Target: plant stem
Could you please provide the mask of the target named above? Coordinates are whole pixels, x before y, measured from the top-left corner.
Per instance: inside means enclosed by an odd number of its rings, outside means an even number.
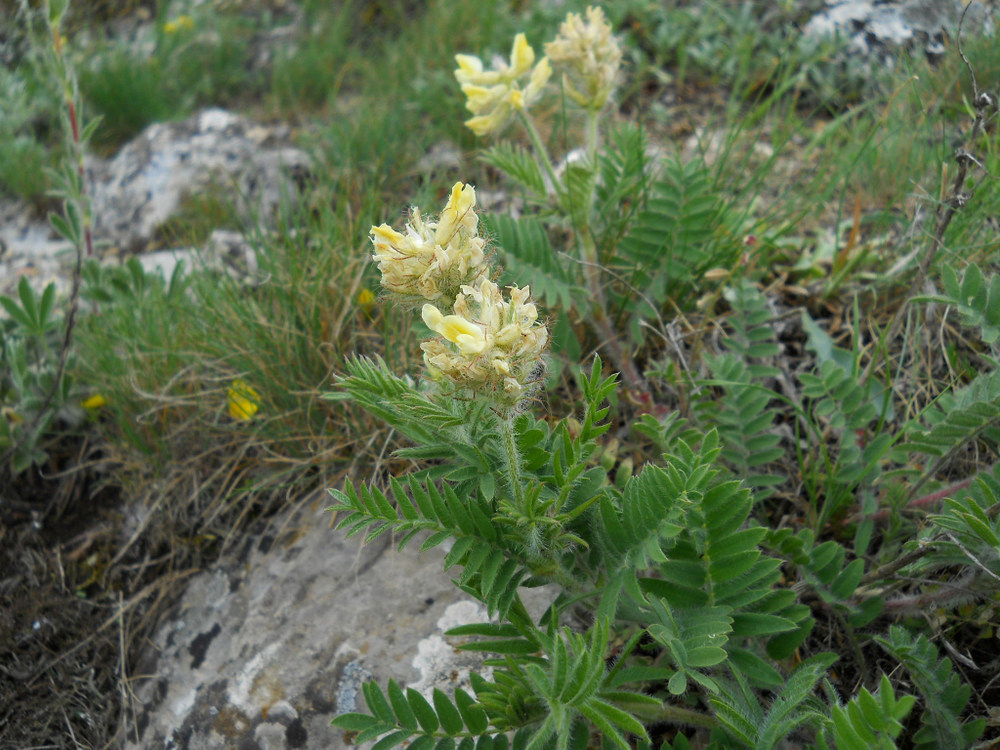
[[[680,707],[668,704],[664,704],[656,720],[671,723],[678,723],[690,726],[711,729],[715,728],[718,724],[717,720],[712,716],[693,710]]]
[[[587,288],[594,303],[591,308],[590,324],[606,347],[613,364],[620,372],[627,387],[648,397],[648,388],[631,357],[627,355],[622,346],[619,337],[606,313],[606,305],[600,277],[602,268],[595,243],[589,229],[591,209],[597,182],[593,182],[587,199],[582,223],[576,227],[580,256]],[[532,120],[526,112],[520,111],[520,117],[538,158],[541,162],[557,194],[560,192],[558,179],[548,153]],[[596,158],[599,141],[599,112],[587,110],[587,146],[588,160],[596,169]]]
[[[965,207],[974,194],[975,186],[966,190],[966,182],[972,167],[982,168],[982,164],[966,148],[960,147],[953,153],[957,168],[949,196],[938,205],[935,215],[935,226],[929,249],[924,255],[900,307],[895,311],[883,340],[890,342],[897,337],[903,324],[904,312],[924,281],[940,248],[944,247],[944,236],[957,211]],[[974,70],[962,48],[962,26],[971,3],[962,11],[957,32],[957,44],[959,55],[969,72],[973,90],[974,121],[965,142],[971,150],[983,132],[987,121],[996,105],[992,97],[979,90]],[[859,380],[862,384],[866,382],[877,362],[873,356]],[[916,487],[911,493],[911,497],[917,492]],[[919,484],[926,481],[926,475]]]
[[[585,226],[579,234],[581,255],[585,281],[592,300],[590,323],[607,349],[610,358],[622,375],[623,380],[629,389],[643,393],[648,393],[648,387],[638,370],[631,356],[627,354],[622,345],[618,334],[606,313],[606,304],[600,277],[601,267],[593,241],[589,232]]]
[[[560,191],[560,185],[550,158],[548,153],[532,120],[526,112],[522,110],[519,114],[522,123],[532,143],[536,156],[541,162],[552,184],[553,191],[558,195]]]
[[[626,386],[639,394],[644,401],[649,389],[632,358],[623,348],[619,335],[606,313],[607,306],[601,282],[601,274],[604,269],[590,228],[597,183],[596,178],[590,180],[590,188],[583,207],[583,219],[581,223],[575,222],[585,280],[593,302],[590,323],[607,349],[610,359],[621,374]],[[599,110],[588,109],[586,113],[587,149],[587,161],[591,169],[597,171],[597,154],[599,146]]]
[[[508,410],[498,419],[507,465],[507,477],[516,506],[522,513],[525,509],[523,484],[521,477],[520,456],[516,444],[514,429],[514,410]]]
[[[593,211],[594,199],[596,194],[598,165],[597,164],[597,157],[600,139],[599,134],[599,112],[588,108],[587,113],[587,159],[589,167],[593,170],[594,176],[589,182],[589,188],[585,206],[584,220],[590,225]]]
[[[73,161],[79,182],[75,194],[67,195],[67,200],[72,201],[79,212],[79,216],[83,231],[83,248],[78,247],[78,251],[85,249],[88,258],[93,256],[93,248],[90,211],[85,189],[84,145],[82,140],[81,123],[82,114],[78,105],[80,100],[77,81],[66,60],[61,30],[62,14],[58,15],[54,24],[49,11],[49,2],[44,2],[43,12],[47,21],[54,59],[54,70],[62,88],[64,103],[69,126],[67,135],[69,157]]]
[[[971,486],[974,476],[950,485],[942,489],[924,496],[908,501],[903,509],[918,509],[932,506],[960,491]],[[884,508],[873,514],[868,516],[857,513],[847,519],[846,523],[854,523],[866,518],[875,521],[885,520],[890,517],[892,509]]]
[[[587,150],[590,163],[596,166],[596,160],[599,144],[599,131],[598,127],[599,119],[599,112],[588,108],[587,113]]]
[[[952,583],[938,582],[943,586],[939,589],[896,598],[887,598],[884,603],[884,611],[893,615],[917,615],[942,608],[950,608],[958,606],[975,598],[978,593],[970,587],[975,577],[975,571],[969,570],[956,582]]]
[[[863,576],[859,584],[861,587],[873,584],[879,582],[903,568],[919,560],[924,557],[932,551],[932,545],[925,543],[918,547],[869,572]]]
[[[89,196],[86,191],[83,139],[81,125],[82,115],[78,85],[74,71],[67,60],[63,48],[61,29],[65,8],[60,12],[51,13],[49,0],[43,0],[41,10],[46,32],[44,42],[51,45],[48,58],[50,70],[62,88],[68,128],[63,134],[69,159],[73,162],[74,180],[67,173],[62,192],[65,217],[74,225],[71,239],[75,250],[75,262],[61,348],[57,360],[55,378],[31,419],[24,425],[21,438],[0,456],[2,462],[31,438],[62,386],[78,312],[84,251],[89,258],[93,253]],[[33,45],[38,43],[28,12],[28,4],[23,2],[22,7],[28,20]],[[43,333],[41,334],[47,359],[54,358]]]

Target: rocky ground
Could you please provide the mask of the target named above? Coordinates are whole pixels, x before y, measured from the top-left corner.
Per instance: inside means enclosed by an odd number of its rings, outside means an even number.
[[[366,546],[331,530],[331,517],[323,511],[329,497],[325,492],[282,520],[275,533],[254,538],[244,556],[225,560],[192,578],[174,612],[163,622],[143,654],[134,680],[137,716],[127,739],[127,747],[226,748],[339,748],[349,746],[349,739],[329,725],[336,714],[356,709],[362,681],[375,679],[384,685],[390,678],[429,694],[435,686],[451,693],[455,686],[468,687],[467,676],[482,661],[475,654],[456,651],[441,635],[450,627],[488,620],[485,609],[459,592],[441,568],[441,550],[420,553],[416,543],[398,552],[388,536]],[[529,591],[528,601],[539,615],[546,604],[546,590]]]

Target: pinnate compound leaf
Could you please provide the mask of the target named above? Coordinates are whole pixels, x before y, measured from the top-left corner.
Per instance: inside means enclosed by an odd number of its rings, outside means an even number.
[[[902,664],[923,699],[924,711],[921,717],[922,727],[913,737],[915,747],[925,750],[944,750],[955,747],[965,747],[977,738],[985,728],[985,719],[962,721],[961,715],[971,694],[971,688],[962,682],[953,669],[950,659],[939,659],[936,647],[922,634],[913,635],[904,627],[892,625],[886,637],[876,636],[874,641]]]

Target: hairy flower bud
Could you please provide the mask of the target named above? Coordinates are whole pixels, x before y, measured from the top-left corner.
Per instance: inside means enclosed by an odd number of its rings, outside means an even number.
[[[558,72],[563,73],[563,83],[566,93],[581,107],[597,111],[603,107],[616,87],[622,52],[600,8],[590,7],[586,10],[587,19],[585,23],[578,14],[570,13],[560,28],[560,32],[556,39],[546,44],[546,54]]]

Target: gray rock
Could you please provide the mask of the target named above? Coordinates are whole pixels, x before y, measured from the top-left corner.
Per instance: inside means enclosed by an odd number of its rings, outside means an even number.
[[[146,272],[160,274],[166,281],[171,278],[179,264],[183,263],[183,271],[189,273],[194,269],[220,271],[237,280],[244,281],[252,280],[258,276],[257,256],[254,249],[240,232],[229,230],[215,229],[203,248],[177,248],[148,253],[138,256],[139,263]]]
[[[945,40],[955,38],[962,13],[967,3],[960,0],[834,0],[827,3],[828,7],[814,15],[803,28],[805,38],[839,35],[849,39],[849,53],[874,57],[891,66],[894,52],[902,48],[922,49],[931,59],[946,52]],[[969,6],[962,32],[967,34],[994,33],[994,10],[979,3]]]
[[[32,208],[22,201],[0,201],[0,294],[9,295],[13,293],[22,277],[27,278],[34,288],[39,291],[52,282],[57,284],[57,294],[67,294],[70,288],[70,269],[75,261],[73,245],[56,234],[47,221],[35,215]]]
[[[209,190],[220,191],[244,213],[250,212],[266,224],[284,200],[295,201],[296,179],[308,173],[312,162],[303,151],[290,145],[288,128],[266,128],[222,109],[209,109],[181,122],[151,125],[110,160],[87,157],[88,186],[91,196],[96,258],[113,261],[128,254],[147,250],[158,228],[178,210],[184,198]],[[21,277],[27,277],[38,291],[53,281],[60,296],[69,293],[76,249],[54,232],[48,222],[22,201],[0,201],[0,294],[11,294]],[[186,260],[189,271],[203,261],[212,267],[245,276],[255,273],[255,256],[238,232],[216,230],[205,248],[162,250],[141,261],[147,270],[160,269],[168,278],[178,260]]]
[[[462,153],[460,149],[452,143],[446,141],[435,144],[417,163],[417,170],[423,174],[441,173],[452,174],[460,171],[464,168]]]
[[[806,34],[828,35],[843,34],[860,30],[871,15],[873,10],[871,2],[847,2],[841,3],[819,13],[810,20],[804,30]]]
[[[456,588],[442,569],[442,549],[420,553],[418,540],[399,553],[387,536],[367,548],[331,529],[331,517],[322,509],[329,497],[323,494],[306,508],[271,524],[279,531],[256,537],[244,559],[229,559],[194,577],[172,615],[162,623],[130,682],[137,700],[135,726],[128,727],[129,749],[218,750],[224,748],[334,750],[347,747],[343,733],[329,725],[335,714],[365,708],[360,686],[372,677],[384,686],[389,677],[429,693],[436,686],[448,692],[481,663],[478,656],[456,651],[442,636],[443,630],[463,623],[484,621],[487,613]],[[546,607],[552,592],[532,591],[536,613]]]
[[[159,227],[178,210],[184,197],[210,190],[220,190],[232,199],[243,212],[252,212],[266,221],[276,212],[283,199],[292,199],[296,192],[293,176],[307,173],[311,163],[305,152],[288,144],[288,129],[273,130],[256,125],[238,115],[219,109],[208,109],[184,121],[151,125],[110,160],[88,159],[87,168],[91,186],[95,241],[110,243],[125,251],[137,252],[145,249]]]

